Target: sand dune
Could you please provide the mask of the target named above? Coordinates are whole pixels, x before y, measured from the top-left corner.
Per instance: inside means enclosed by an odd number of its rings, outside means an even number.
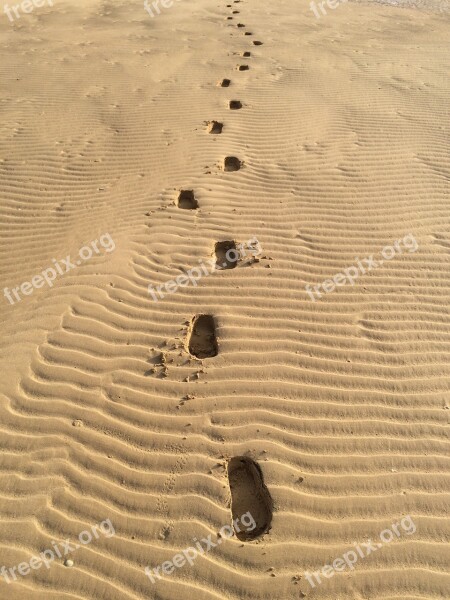
[[[448,435],[450,363],[449,278],[450,255],[448,85],[448,14],[443,3],[422,2],[414,7],[347,1],[317,18],[307,4],[292,0],[180,1],[151,18],[141,2],[54,1],[10,21],[0,10],[2,50],[0,105],[0,272],[5,294],[1,301],[0,484],[0,565],[9,569],[109,519],[115,530],[105,528],[91,542],[23,575],[0,576],[0,600],[271,599],[421,600],[449,598],[449,444]],[[309,583],[307,576],[398,524],[394,538],[340,571]],[[152,583],[147,573],[208,536],[216,545]],[[356,268],[353,284],[333,284],[335,276]],[[225,525],[234,529],[234,537],[217,536]],[[39,286],[21,286],[40,275]]]

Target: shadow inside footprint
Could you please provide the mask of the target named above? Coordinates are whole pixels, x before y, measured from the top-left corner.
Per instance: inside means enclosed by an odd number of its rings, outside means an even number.
[[[253,41],[253,43],[256,47],[257,46],[263,45],[263,42],[259,41]]]
[[[201,359],[206,358],[213,357],[218,354],[218,348],[214,318],[210,315],[198,315],[193,318],[188,334],[189,340],[189,351],[191,355]]]
[[[229,108],[232,110],[237,110],[242,108],[242,104],[241,101],[235,100],[231,100],[229,103]]]
[[[208,133],[213,134],[221,134],[223,129],[223,124],[219,122],[215,121],[212,121],[208,123]]]
[[[247,65],[239,65],[238,68],[239,71],[244,71],[249,70],[249,66]]]
[[[194,195],[193,190],[181,190],[178,199],[178,207],[182,209],[190,210],[194,210],[198,208],[198,203]]]
[[[238,171],[241,169],[242,163],[237,157],[229,156],[224,159],[224,171],[229,172],[233,172]]]
[[[216,265],[216,269],[223,270],[234,269],[237,265],[240,258],[240,254],[236,247],[236,243],[233,241],[222,241],[215,244]]]
[[[270,527],[273,513],[273,502],[267,487],[265,486],[261,469],[257,463],[248,457],[238,456],[231,459],[228,464],[228,475],[231,497],[231,507],[234,530],[237,538],[242,541],[251,541],[266,533]]]
[[[226,79],[222,79],[218,84],[218,86],[223,87],[229,87],[231,83],[231,81],[232,80],[224,78]]]

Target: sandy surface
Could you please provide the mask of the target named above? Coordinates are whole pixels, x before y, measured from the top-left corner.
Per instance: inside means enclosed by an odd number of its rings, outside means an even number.
[[[449,458],[448,423],[450,398],[449,17],[442,2],[414,8],[346,2],[316,19],[307,2],[255,0],[181,0],[152,19],[139,1],[56,1],[10,22],[0,6],[0,265],[1,287],[10,290],[1,297],[0,488],[0,566],[14,570],[9,583],[0,575],[0,600],[217,600],[232,599],[417,600],[449,598]],[[109,519],[114,527],[45,566],[18,569],[19,564]],[[222,542],[153,584],[143,568],[155,568],[208,535]],[[260,251],[240,259],[234,269],[212,270],[214,254],[251,240]],[[377,263],[350,283],[313,295],[307,291],[373,256]],[[156,302],[148,292],[203,264],[210,269],[196,285],[182,285]],[[306,572],[318,571],[369,540],[379,544],[371,553],[309,582]],[[217,532],[246,510],[255,517],[254,534],[217,538]],[[394,256],[380,260],[385,247],[394,248]],[[230,110],[229,101],[240,101],[242,108]]]

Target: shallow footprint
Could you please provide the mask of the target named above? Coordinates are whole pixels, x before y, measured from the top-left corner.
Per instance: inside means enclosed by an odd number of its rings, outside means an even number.
[[[233,172],[238,171],[242,168],[242,163],[240,159],[236,157],[230,156],[229,156],[224,159],[224,166],[223,164],[224,171],[229,172]]]
[[[215,245],[216,265],[216,269],[221,270],[233,269],[236,267],[240,257],[240,254],[237,249],[235,241],[230,240],[218,242]]]
[[[215,121],[211,121],[208,123],[208,127],[207,129],[208,133],[213,134],[221,134],[223,129],[223,123],[222,123]]]
[[[271,524],[273,512],[273,502],[269,492],[264,483],[262,472],[258,464],[248,457],[238,456],[231,459],[228,464],[228,475],[231,497],[231,507],[234,530],[237,538],[243,541],[251,541],[267,532]],[[243,530],[241,523],[235,522],[249,512],[252,518],[251,526]]]
[[[178,207],[182,209],[191,210],[196,210],[199,206],[194,194],[193,190],[181,190],[179,194],[178,201]]]
[[[188,332],[189,348],[190,354],[200,359],[212,357],[216,356],[218,353],[218,348],[215,323],[213,316],[202,314],[194,317]]]

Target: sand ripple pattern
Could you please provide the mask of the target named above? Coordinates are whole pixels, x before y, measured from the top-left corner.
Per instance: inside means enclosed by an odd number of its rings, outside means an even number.
[[[35,11],[13,26],[2,19],[0,178],[1,211],[0,266],[3,286],[20,285],[52,262],[108,231],[116,242],[116,252],[95,259],[12,307],[1,298],[3,379],[0,396],[0,565],[15,565],[50,546],[51,540],[73,538],[92,524],[110,517],[118,534],[78,550],[71,569],[59,563],[8,586],[0,580],[0,598],[11,600],[226,600],[291,600],[306,596],[323,599],[434,600],[446,598],[450,584],[448,565],[450,330],[450,248],[447,35],[444,18],[384,6],[342,5],[318,23],[308,8],[290,0],[225,2],[181,1],[151,20],[139,3],[84,0]],[[233,539],[152,587],[143,567],[159,565],[200,537],[215,533],[231,519],[227,463],[232,456],[247,456],[259,464],[274,505],[270,531],[251,543]],[[246,241],[256,235],[264,249],[259,261],[216,273],[154,304],[147,292],[147,284],[160,285],[213,255],[217,240]],[[335,576],[313,592],[301,574],[325,564],[409,514],[418,530],[360,562],[352,573]],[[304,284],[317,284],[408,233],[415,235],[420,250],[397,257],[373,272],[315,302],[310,301]],[[195,314],[215,315],[219,355],[201,360],[186,353],[186,332]],[[181,210],[175,202],[181,189],[195,190],[198,210]],[[221,169],[226,156],[240,157],[242,168],[234,173]],[[209,135],[206,125],[214,120],[224,124],[221,135]],[[242,101],[241,110],[228,110],[232,99]],[[216,86],[222,78],[231,78],[230,88]]]

